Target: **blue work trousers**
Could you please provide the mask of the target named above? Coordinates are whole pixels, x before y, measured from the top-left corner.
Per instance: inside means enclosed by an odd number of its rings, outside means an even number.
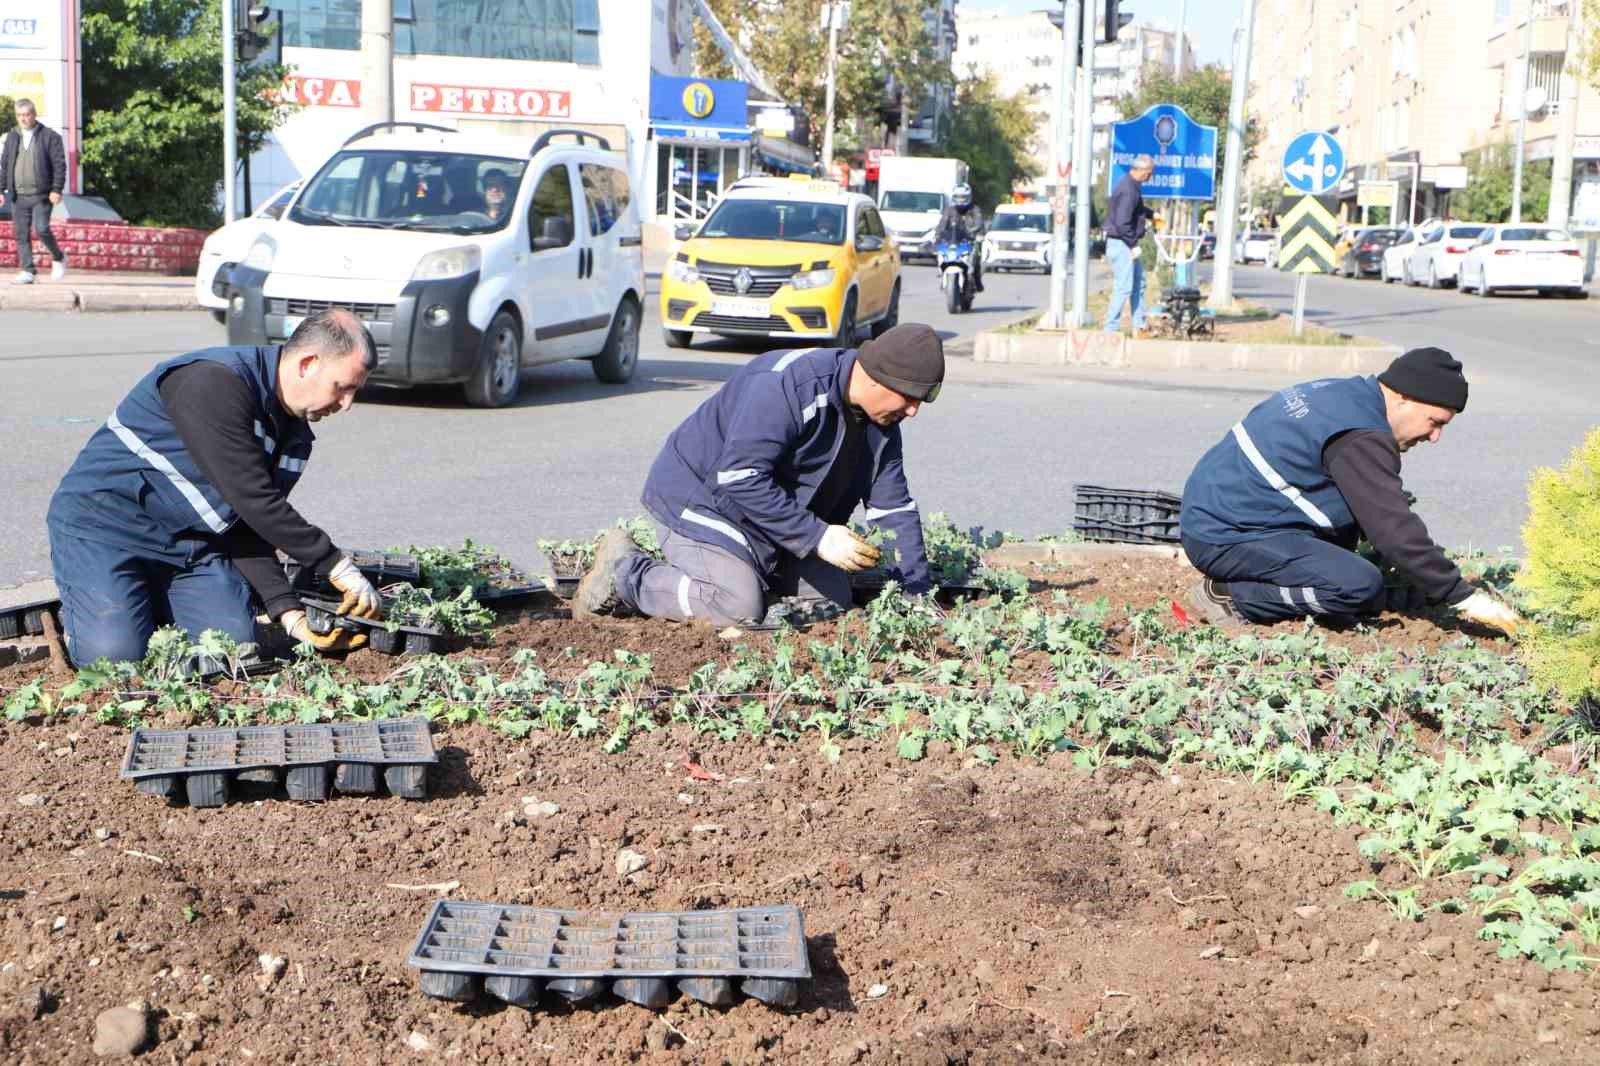
[[[1311,615],[1343,619],[1373,613],[1381,609],[1384,593],[1383,580],[1378,568],[1352,551],[1309,534],[1287,532],[1270,534],[1236,544],[1210,545],[1184,535],[1181,543],[1192,564],[1206,576],[1225,583],[1238,613],[1252,622],[1273,622]]]
[[[1129,304],[1132,326],[1136,332],[1146,327],[1146,313],[1144,305],[1144,271],[1138,250],[1130,247],[1119,238],[1109,238],[1106,243],[1106,256],[1113,270],[1113,287],[1104,327],[1106,331],[1119,332],[1124,303]]]
[[[79,668],[104,658],[114,661],[138,661],[144,657],[150,636],[162,625],[177,624],[195,640],[206,629],[221,630],[240,643],[255,641],[255,617],[249,585],[226,555],[213,551],[196,552],[182,567],[79,537],[47,523],[54,577],[62,603],[62,620],[68,652]]]

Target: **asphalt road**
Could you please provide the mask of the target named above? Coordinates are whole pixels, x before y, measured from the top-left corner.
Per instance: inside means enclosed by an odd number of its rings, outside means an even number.
[[[643,477],[664,435],[761,346],[666,349],[661,341],[652,292],[640,370],[629,386],[601,386],[582,362],[529,371],[518,404],[496,412],[466,408],[452,390],[384,392],[320,426],[318,452],[294,496],[297,506],[344,545],[380,547],[474,539],[538,568],[537,538],[588,534],[619,516],[636,514]],[[1290,378],[1191,372],[1136,379],[1114,372],[1072,374],[974,364],[967,359],[975,331],[1016,319],[1047,300],[1046,278],[993,276],[973,313],[951,317],[939,307],[936,275],[926,266],[907,266],[902,320],[927,322],[944,334],[953,358],[944,394],[907,426],[908,476],[925,511],[944,510],[960,523],[1032,534],[1069,529],[1074,482],[1179,491],[1194,461],[1240,415]],[[1319,277],[1312,282],[1312,316],[1329,325],[1403,344],[1440,343],[1465,359],[1473,385],[1472,405],[1439,446],[1418,448],[1407,457],[1407,480],[1437,536],[1446,543],[1516,545],[1529,469],[1563,459],[1595,418],[1600,378],[1587,364],[1600,355],[1600,303],[1476,298]],[[86,437],[150,365],[175,353],[222,342],[222,330],[203,314],[5,314],[0,332],[0,434],[7,443],[0,490],[0,587],[49,574],[43,518],[50,493]],[[1239,293],[1286,305],[1293,282],[1256,267],[1239,273]]]

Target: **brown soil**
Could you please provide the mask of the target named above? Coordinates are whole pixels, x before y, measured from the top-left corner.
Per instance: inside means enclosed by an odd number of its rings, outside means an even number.
[[[86,719],[56,724],[0,723],[0,761],[9,771],[0,802],[0,1061],[40,1065],[91,1061],[96,1014],[134,1000],[149,1005],[156,1041],[142,1058],[161,1063],[625,1062],[944,1063],[1112,1062],[1239,1063],[1579,1062],[1600,1035],[1600,980],[1497,959],[1469,917],[1434,915],[1421,925],[1395,923],[1381,906],[1344,900],[1342,886],[1369,875],[1352,834],[1306,804],[1284,804],[1276,787],[1226,779],[1197,768],[1078,771],[1065,756],[976,766],[936,743],[922,763],[900,761],[885,745],[851,740],[831,766],[808,743],[717,742],[668,727],[636,738],[626,755],[604,756],[595,742],[536,734],[520,742],[478,726],[440,730],[441,765],[429,801],[341,797],[321,805],[246,799],[212,811],[166,806],[114,778],[127,736]],[[435,894],[390,887],[456,881],[455,898],[648,911],[793,901],[804,911],[815,983],[795,1012],[745,1001],[723,1011],[679,1001],[660,1015],[614,1001],[577,1010],[548,999],[534,1012],[486,1001],[465,1007],[425,998],[403,960]],[[570,646],[575,668],[620,646],[652,651],[662,680],[730,653],[714,632],[638,621],[575,623],[532,613],[498,632],[485,657],[534,646],[546,664]],[[1190,581],[1179,564],[1102,565],[1036,572],[1035,579],[1127,607],[1165,607]],[[1418,647],[1441,637],[1399,619],[1378,634],[1335,634],[1353,645]],[[527,796],[560,804],[560,814],[519,825],[509,816]],[[624,845],[646,853],[648,868],[620,880],[614,858]],[[680,764],[690,745],[722,781],[692,782]],[[350,661],[361,673],[389,673],[398,661],[362,652]],[[257,982],[263,951],[288,960],[280,980]]]

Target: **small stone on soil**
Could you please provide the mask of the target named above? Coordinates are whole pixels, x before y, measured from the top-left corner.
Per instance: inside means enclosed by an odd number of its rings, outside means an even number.
[[[997,979],[997,974],[992,964],[985,959],[977,963],[973,970],[973,977],[981,984],[988,985],[994,983]]]
[[[46,805],[47,799],[44,795],[36,793],[25,793],[18,796],[16,801],[19,806],[26,808],[38,808]]]
[[[890,989],[886,984],[878,983],[871,985],[866,994],[868,999],[878,999],[887,995]],[[988,965],[980,962],[980,966]]]
[[[1294,907],[1294,913],[1303,919],[1309,920],[1320,913],[1320,907],[1313,905],[1306,905]]]
[[[1225,948],[1221,945],[1211,945],[1200,952],[1198,957],[1202,960],[1207,960],[1221,957],[1224,953]]]
[[[92,1051],[98,1056],[131,1056],[146,1044],[149,1033],[147,1017],[143,1011],[124,1006],[111,1008],[101,1012],[95,1019],[95,1034]]]
[[[261,971],[255,978],[258,985],[263,992],[267,991],[282,975],[286,967],[286,959],[272,955],[269,951],[258,955],[258,961]]]
[[[539,801],[534,797],[524,797],[522,801],[523,813],[527,818],[549,818],[561,812],[561,807],[556,803],[549,801]]]
[[[618,877],[624,877],[642,870],[648,865],[649,860],[643,853],[630,849],[622,849],[617,853],[615,867]]]
[[[94,832],[95,839],[100,842],[104,842],[110,839],[114,834],[109,828],[103,827],[99,827]]]
[[[412,1050],[421,1053],[431,1050],[432,1044],[428,1037],[413,1029],[405,1040],[406,1046]]]
[[[1198,912],[1192,908],[1185,908],[1179,913],[1178,923],[1182,929],[1191,931],[1199,929],[1201,925],[1201,918]]]

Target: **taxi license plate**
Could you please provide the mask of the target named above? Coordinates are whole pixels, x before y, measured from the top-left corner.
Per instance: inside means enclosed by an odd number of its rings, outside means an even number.
[[[712,314],[745,318],[766,318],[771,316],[770,302],[763,300],[736,299],[714,300],[712,304]]]

